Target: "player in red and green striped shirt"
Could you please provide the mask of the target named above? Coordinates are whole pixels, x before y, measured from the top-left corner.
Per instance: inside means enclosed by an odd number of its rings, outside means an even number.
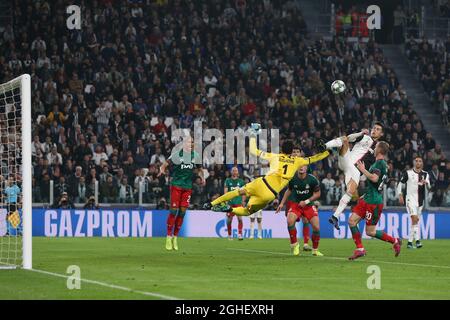
[[[239,172],[237,167],[233,167],[231,170],[231,177],[226,179],[224,183],[224,193],[226,193],[233,190],[238,189],[238,190],[246,184],[243,179],[239,178]],[[232,221],[235,214],[231,212],[226,212],[227,220],[227,226],[228,236],[229,240],[232,240],[231,232],[232,230]],[[240,195],[227,202],[233,207],[242,207],[243,205],[245,195],[243,196]],[[238,222],[238,239],[243,240],[242,232],[243,226],[242,216],[237,216]]]
[[[194,172],[199,155],[193,151],[193,145],[192,138],[188,138],[183,140],[183,148],[177,154],[173,153],[165,163],[160,167],[160,174],[164,174],[169,164],[172,168],[170,191],[170,210],[167,221],[166,250],[178,250],[178,245],[177,238],[182,225],[185,214],[189,204],[192,192],[192,184]],[[203,170],[200,165],[198,173],[204,184]]]
[[[359,199],[355,207],[352,208],[352,212],[349,220],[349,224],[353,239],[356,245],[356,249],[349,260],[353,260],[366,255],[366,251],[362,245],[361,236],[358,226],[361,219],[366,219],[366,235],[394,244],[393,247],[396,257],[400,254],[401,246],[401,239],[393,237],[381,230],[376,230],[376,226],[381,216],[383,207],[383,187],[384,179],[387,175],[388,168],[385,157],[389,150],[389,145],[385,142],[378,142],[375,148],[375,156],[376,160],[374,164],[367,170],[362,160],[357,162],[357,167],[367,178],[367,186],[365,194]]]

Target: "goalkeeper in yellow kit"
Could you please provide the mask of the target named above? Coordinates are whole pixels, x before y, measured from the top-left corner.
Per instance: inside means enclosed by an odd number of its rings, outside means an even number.
[[[248,216],[264,208],[277,197],[279,192],[284,189],[300,167],[319,161],[327,157],[329,153],[322,141],[318,146],[320,153],[307,158],[292,156],[293,144],[290,140],[283,143],[282,148],[282,153],[278,154],[263,152],[257,148],[256,137],[260,132],[261,128],[259,124],[251,124],[250,149],[251,153],[269,161],[270,166],[270,170],[264,177],[260,177],[245,185],[241,188],[230,191],[219,197],[213,201],[205,204],[203,209],[224,212],[230,212],[238,216]],[[230,207],[226,202],[240,195],[245,195],[250,198],[246,207]]]

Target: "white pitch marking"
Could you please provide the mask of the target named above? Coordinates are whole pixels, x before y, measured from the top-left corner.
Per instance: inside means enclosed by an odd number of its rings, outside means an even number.
[[[179,300],[179,298],[174,297],[160,294],[151,292],[142,291],[116,285],[106,283],[98,281],[86,279],[78,279],[83,282],[97,285],[109,288],[114,289],[125,291],[127,292],[140,294],[142,295],[155,297],[167,300]],[[43,270],[33,269],[30,270],[38,273],[45,274],[57,277],[64,278],[69,278],[69,276],[61,274],[51,272]]]

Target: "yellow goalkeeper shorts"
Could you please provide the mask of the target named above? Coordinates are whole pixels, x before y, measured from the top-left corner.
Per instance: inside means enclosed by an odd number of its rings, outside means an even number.
[[[260,177],[247,184],[243,187],[247,194],[250,198],[248,202],[247,207],[253,212],[263,209],[268,204],[276,198],[276,194],[270,190],[268,185],[264,182],[263,177]]]

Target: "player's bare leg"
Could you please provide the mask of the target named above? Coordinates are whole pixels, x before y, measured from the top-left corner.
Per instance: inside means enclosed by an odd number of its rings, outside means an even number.
[[[352,237],[354,241],[356,246],[356,250],[354,251],[353,255],[349,257],[349,260],[354,260],[361,257],[366,255],[366,252],[362,243],[362,239],[361,234],[359,230],[358,224],[361,219],[357,214],[353,213],[352,213],[349,219],[349,224],[352,235]]]
[[[318,250],[320,238],[320,226],[319,219],[317,216],[312,217],[310,221],[313,230],[312,237],[312,241],[313,245],[312,254],[314,256],[323,256],[323,254]]]
[[[304,217],[302,217],[303,231],[303,236],[304,242],[303,247],[303,251],[312,251],[312,249],[309,245],[308,243],[310,238],[310,222]]]
[[[287,227],[290,238],[290,242],[291,250],[293,255],[299,255],[300,253],[300,247],[297,238],[297,231],[296,227],[297,215],[291,212],[289,212],[287,216]]]

